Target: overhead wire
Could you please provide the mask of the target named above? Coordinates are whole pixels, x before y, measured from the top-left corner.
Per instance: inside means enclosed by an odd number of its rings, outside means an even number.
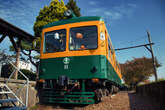
[[[131,44],[135,42],[138,42],[144,40],[144,41],[146,40],[141,38],[147,38],[146,35],[144,36],[138,37],[137,39],[129,41],[124,41],[116,43],[121,45],[124,44]]]

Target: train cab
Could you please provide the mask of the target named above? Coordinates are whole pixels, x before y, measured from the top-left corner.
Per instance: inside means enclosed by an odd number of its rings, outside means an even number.
[[[42,30],[42,36],[40,57],[39,82],[43,82],[42,88],[43,94],[40,96],[49,102],[49,100],[55,100],[52,102],[58,103],[71,103],[86,104],[90,104],[95,103],[95,98],[99,101],[101,96],[97,94],[102,93],[102,90],[111,91],[111,85],[121,85],[121,74],[115,56],[114,50],[112,46],[111,40],[103,20],[101,17],[95,16],[87,16],[85,17],[73,17],[68,19],[55,22],[45,25]],[[56,100],[57,97],[52,96],[43,96],[46,94],[51,94],[53,91],[58,97],[62,97],[60,100]],[[69,95],[68,97],[64,95],[64,97],[67,97],[68,99],[67,101],[60,95],[59,91],[64,93],[68,93]],[[84,98],[80,98],[82,93]],[[72,93],[73,97],[69,98]],[[72,98],[77,94],[76,98]],[[84,99],[85,96],[88,99]],[[73,100],[70,102],[68,100]],[[49,89],[49,91],[45,90]]]

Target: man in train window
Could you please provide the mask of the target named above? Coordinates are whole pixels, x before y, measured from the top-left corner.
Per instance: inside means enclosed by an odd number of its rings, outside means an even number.
[[[73,50],[82,50],[86,49],[84,44],[83,43],[84,39],[83,34],[79,32],[75,33],[72,32],[72,36],[70,38],[70,49]]]
[[[96,49],[97,47],[97,27],[95,26],[87,26],[83,27],[77,27],[71,28],[70,33],[70,50],[77,50]]]
[[[79,39],[78,45],[75,46],[77,46],[76,50],[77,49],[83,50],[86,49],[84,44],[83,43],[83,34],[81,33],[76,33],[76,38]]]

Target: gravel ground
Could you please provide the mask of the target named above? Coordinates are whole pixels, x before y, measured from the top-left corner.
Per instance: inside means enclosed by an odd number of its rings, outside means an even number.
[[[112,96],[109,95],[109,96],[103,98],[103,101],[98,104],[86,105],[87,106],[64,105],[58,106],[60,105],[37,105],[36,109],[30,109],[33,110],[72,110],[70,109],[77,110],[159,110],[159,106],[151,100],[145,97],[141,97],[133,92],[119,92],[119,93]]]

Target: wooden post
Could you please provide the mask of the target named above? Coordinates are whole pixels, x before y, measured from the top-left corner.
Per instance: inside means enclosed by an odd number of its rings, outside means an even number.
[[[17,68],[19,68],[20,56],[20,47],[18,47],[16,53],[16,60],[15,64]],[[18,79],[18,70],[15,71],[14,79]]]
[[[12,36],[9,36],[10,41],[11,41],[16,52],[16,60],[15,64],[17,68],[19,68],[20,58],[21,44],[21,39],[17,39],[19,40],[16,42],[14,40]],[[14,79],[17,79],[18,77],[18,70],[16,70],[14,75]]]
[[[152,41],[151,43],[151,37],[149,31],[147,31],[148,39],[150,46],[150,52],[152,57],[153,69],[154,69],[155,81],[157,81],[158,80],[156,66],[155,59],[152,47],[152,43],[151,45]]]
[[[16,51],[17,49],[16,54],[16,67],[19,68],[20,60],[20,55],[21,47],[20,49],[21,43],[21,39],[18,39],[17,44],[17,45],[16,49],[17,47]],[[18,70],[16,70],[14,77],[14,79],[18,79]]]

